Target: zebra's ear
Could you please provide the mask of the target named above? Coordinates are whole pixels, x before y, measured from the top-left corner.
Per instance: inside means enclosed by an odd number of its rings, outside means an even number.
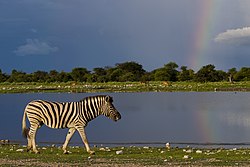
[[[107,95],[105,98],[105,101],[108,102],[112,102],[112,97],[111,97]]]

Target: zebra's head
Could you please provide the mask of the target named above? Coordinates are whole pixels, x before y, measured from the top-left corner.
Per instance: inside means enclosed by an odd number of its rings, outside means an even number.
[[[113,102],[113,98],[107,95],[108,96],[105,96],[103,105],[102,105],[101,109],[101,113],[105,116],[113,120],[114,121],[119,121],[117,120],[121,119],[121,115],[120,114],[116,109],[112,103]]]

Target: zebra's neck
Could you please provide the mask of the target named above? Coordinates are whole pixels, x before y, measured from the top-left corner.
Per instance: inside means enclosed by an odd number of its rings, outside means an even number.
[[[103,101],[104,101],[102,97],[98,97],[99,96],[95,97],[90,97],[86,98],[82,101],[81,102],[81,107],[82,105],[80,115],[82,119],[83,119],[86,124],[90,121],[99,116],[100,115],[101,115],[100,111],[100,107],[103,105]]]

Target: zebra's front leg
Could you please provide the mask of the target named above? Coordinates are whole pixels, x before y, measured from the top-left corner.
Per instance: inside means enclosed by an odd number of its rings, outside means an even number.
[[[87,152],[92,155],[95,154],[95,151],[90,150],[90,149],[87,138],[85,132],[84,127],[81,127],[77,128],[77,129],[80,135],[82,140],[85,145]]]
[[[66,139],[63,145],[62,150],[63,148],[63,153],[66,154],[68,154],[68,151],[66,149],[68,144],[76,129],[74,128],[69,128],[69,130],[67,134]]]

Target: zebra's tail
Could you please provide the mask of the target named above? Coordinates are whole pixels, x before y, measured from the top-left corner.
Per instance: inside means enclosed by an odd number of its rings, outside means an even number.
[[[27,138],[29,133],[29,130],[26,126],[26,112],[24,111],[22,123],[22,134],[24,138]]]

